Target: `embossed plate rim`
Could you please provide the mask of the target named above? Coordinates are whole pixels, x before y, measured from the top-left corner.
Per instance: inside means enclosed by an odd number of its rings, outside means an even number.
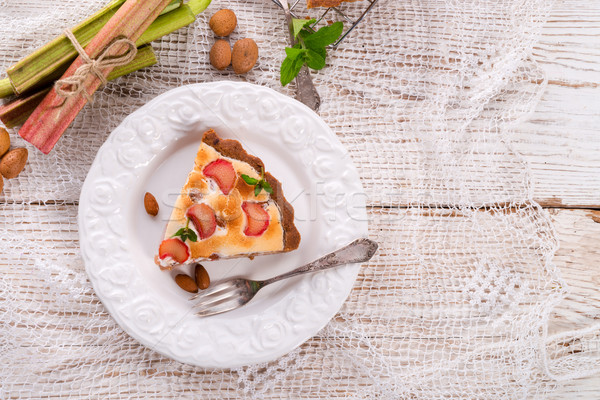
[[[87,273],[98,296],[113,317],[126,332],[146,346],[176,360],[202,367],[231,368],[270,361],[284,355],[319,332],[337,312],[349,294],[356,278],[359,266],[353,265],[308,276],[295,283],[293,289],[259,315],[241,315],[233,321],[194,318],[178,319],[182,316],[167,309],[156,299],[161,293],[148,293],[139,269],[131,266],[140,261],[126,250],[128,238],[124,236],[128,190],[153,160],[175,140],[188,134],[200,123],[211,126],[224,121],[234,127],[244,127],[269,119],[269,128],[280,134],[267,136],[265,140],[278,140],[290,150],[287,156],[299,168],[310,167],[310,174],[332,190],[318,204],[318,221],[323,243],[331,250],[354,238],[367,235],[366,208],[362,186],[357,171],[342,144],[329,127],[311,110],[299,102],[269,88],[245,83],[223,81],[182,86],[169,91],[152,100],[129,116],[114,130],[98,152],[82,188],[78,218],[81,250]],[[234,118],[229,114],[236,108],[246,117]],[[299,154],[305,151],[314,158],[308,161]],[[333,213],[336,226],[324,219]],[[352,201],[352,216],[347,206]],[[193,110],[203,109],[201,116]],[[259,114],[263,119],[253,121]]]

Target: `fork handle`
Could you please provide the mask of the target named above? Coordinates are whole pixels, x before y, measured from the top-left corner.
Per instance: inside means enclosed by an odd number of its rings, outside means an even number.
[[[296,78],[297,99],[304,104],[316,112],[320,109],[321,100],[312,80],[308,67],[304,65],[299,72]]]
[[[373,257],[378,247],[378,243],[366,238],[362,238],[354,241],[348,245],[340,249],[326,255],[312,262],[298,268],[292,271],[272,278],[261,282],[261,287],[284,279],[303,274],[326,269],[346,264],[350,264],[368,261]]]

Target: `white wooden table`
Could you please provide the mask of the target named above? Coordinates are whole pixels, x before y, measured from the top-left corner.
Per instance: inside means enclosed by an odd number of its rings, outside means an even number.
[[[555,312],[551,322],[558,328],[582,327],[600,318],[600,251],[598,245],[600,241],[600,1],[581,2],[573,0],[561,0],[556,3],[538,44],[534,47],[533,56],[547,74],[548,86],[532,116],[520,126],[516,137],[517,147],[529,162],[533,173],[534,197],[552,216],[560,241],[560,247],[554,259],[571,291],[566,301]],[[570,383],[552,397],[558,399],[600,399],[600,375]]]
[[[518,129],[515,137],[516,147],[530,163],[535,186],[534,199],[551,212],[561,245],[554,260],[572,291],[566,301],[556,310],[551,321],[555,329],[582,327],[600,318],[600,251],[598,245],[600,241],[600,0],[583,2],[574,0],[558,0],[538,43],[533,50],[533,57],[547,73],[548,86],[535,111]],[[576,398],[600,399],[600,375],[568,384],[552,396],[557,399]],[[77,232],[61,232],[60,222],[55,221],[57,230],[65,240],[60,245],[62,252],[77,252]],[[318,337],[309,342],[318,348],[321,342]],[[74,203],[63,207],[77,207]],[[232,392],[223,397],[231,398]],[[28,279],[23,271],[23,280]]]

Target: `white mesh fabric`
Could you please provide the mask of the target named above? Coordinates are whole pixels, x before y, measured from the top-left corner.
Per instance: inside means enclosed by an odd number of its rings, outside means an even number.
[[[532,201],[528,167],[510,145],[512,126],[531,110],[544,87],[544,76],[528,56],[551,4],[544,0],[461,1],[457,0],[382,0],[339,48],[330,52],[329,66],[313,76],[323,101],[320,114],[350,151],[368,195],[371,237],[380,243],[380,252],[361,272],[351,296],[329,326],[297,350],[272,363],[225,371],[203,369],[177,363],[137,344],[114,323],[90,288],[78,250],[77,205],[81,186],[98,148],[124,117],[160,93],[184,84],[222,80],[245,80],[293,95],[292,88],[281,88],[277,77],[286,39],[281,11],[268,0],[216,0],[196,23],[153,44],[160,64],[112,82],[94,98],[48,156],[33,150],[25,172],[5,185],[0,211],[0,398],[154,398],[427,399],[466,398],[493,399],[542,397],[562,381],[596,371],[600,365],[592,347],[583,345],[581,354],[563,353],[561,343],[568,340],[597,340],[596,326],[578,333],[569,332],[546,338],[549,313],[564,295],[565,287],[551,261],[558,244],[546,213]],[[1,70],[104,5],[102,0],[0,0],[0,66]],[[257,67],[244,78],[212,69],[206,60],[214,39],[208,28],[208,19],[218,8],[233,8],[240,22],[231,40],[249,36],[257,41],[261,52]],[[343,6],[350,14],[361,12],[361,1]],[[13,144],[25,143],[13,132]]]

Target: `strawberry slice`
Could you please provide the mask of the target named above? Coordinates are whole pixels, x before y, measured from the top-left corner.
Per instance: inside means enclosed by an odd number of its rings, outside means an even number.
[[[165,259],[166,257],[170,257],[178,263],[182,263],[186,261],[189,257],[189,253],[188,248],[180,239],[174,238],[163,240],[159,247],[159,259]]]
[[[265,210],[259,203],[253,202],[245,202],[242,204],[242,208],[246,215],[248,221],[244,233],[247,236],[259,236],[263,234],[269,226],[270,218],[269,214]]]
[[[186,216],[189,217],[198,232],[201,239],[205,239],[213,235],[216,229],[217,223],[215,214],[211,207],[203,203],[199,204],[196,204],[190,207],[187,211]]]
[[[217,183],[223,194],[228,195],[233,188],[237,179],[237,175],[231,162],[223,159],[219,159],[210,163],[203,169],[203,173],[206,177],[214,179]]]

